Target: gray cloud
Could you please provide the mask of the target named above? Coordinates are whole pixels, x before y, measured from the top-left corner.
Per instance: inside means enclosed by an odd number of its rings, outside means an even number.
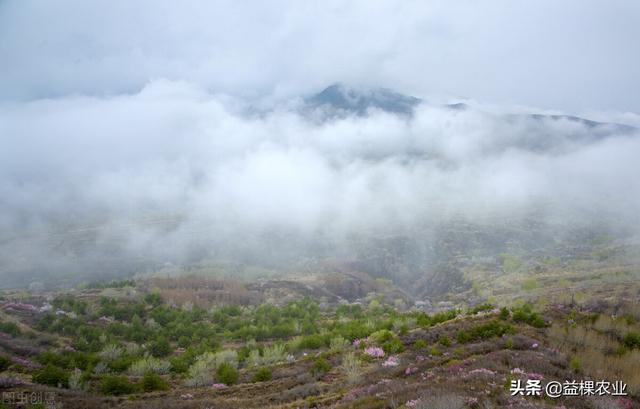
[[[636,95],[640,92],[639,62],[634,39],[638,37],[639,3],[619,0],[605,2],[590,0],[515,2],[506,0],[449,2],[437,0],[401,2],[373,1],[304,3],[287,1],[241,3],[229,1],[168,3],[152,1],[129,2],[125,1],[106,2],[60,1],[54,4],[34,1],[4,2],[0,5],[0,95],[5,99],[27,99],[75,94],[101,95],[138,92],[151,79],[187,80],[214,91],[240,95],[298,95],[336,81],[394,88],[408,93],[460,95],[500,103],[528,104],[577,112],[589,109],[625,111],[640,111]]]
[[[487,217],[509,219],[523,217],[533,210],[546,209],[541,221],[562,215],[581,218],[611,212],[628,227],[636,226],[640,195],[635,178],[640,171],[636,153],[640,150],[640,140],[635,133],[613,130],[601,135],[587,124],[566,119],[541,119],[475,103],[463,111],[426,103],[417,107],[412,119],[375,110],[364,116],[346,116],[319,123],[297,112],[301,100],[285,102],[260,115],[247,114],[251,107],[240,100],[213,94],[194,84],[162,80],[149,83],[140,93],[107,97],[75,97],[5,104],[0,111],[2,135],[6,135],[0,155],[0,223],[3,233],[0,245],[4,274],[27,270],[51,271],[87,268],[122,272],[137,268],[134,260],[181,262],[265,251],[266,245],[300,255],[295,237],[313,243],[322,239],[333,251],[351,234],[396,234],[462,217],[480,222]],[[285,241],[269,244],[268,233],[284,232]],[[576,135],[594,135],[576,140]]]
[[[634,2],[546,1],[531,3],[497,0],[486,2],[411,1],[402,3],[378,1],[304,3],[280,1],[245,4],[233,1],[164,3],[154,2],[0,2],[0,179],[0,276],[16,282],[46,275],[132,272],[170,262],[260,257],[266,262],[309,254],[332,258],[354,250],[346,245],[356,234],[373,237],[422,231],[414,240],[424,240],[432,226],[461,217],[476,221],[522,218],[535,211],[542,222],[607,219],[637,232],[640,194],[638,186],[640,138],[620,127],[595,127],[565,118],[529,117],[531,111],[544,114],[581,113],[594,120],[640,126],[638,57],[634,47],[640,6]],[[384,86],[426,99],[410,118],[377,111],[319,122],[300,109],[303,97],[337,80],[361,86]],[[446,108],[453,95],[471,96],[464,111]]]

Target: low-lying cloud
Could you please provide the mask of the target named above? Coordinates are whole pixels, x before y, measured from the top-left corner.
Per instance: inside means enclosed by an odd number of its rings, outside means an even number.
[[[300,243],[270,242],[276,237],[302,238],[322,246],[327,257],[351,234],[393,234],[461,217],[480,222],[487,216],[507,220],[536,211],[545,220],[601,216],[637,228],[640,193],[638,185],[640,140],[637,132],[613,126],[601,132],[584,123],[564,118],[535,118],[523,113],[521,108],[498,107],[472,103],[464,110],[423,102],[410,117],[372,110],[366,116],[344,115],[321,121],[303,109],[304,99],[286,100],[267,110],[256,109],[254,103],[211,93],[191,82],[153,81],[138,93],[105,97],[70,97],[0,105],[0,232],[0,275],[11,276],[25,272],[26,277],[74,271],[90,274],[90,269],[120,273],[136,270],[135,260],[183,262],[232,257],[239,254],[290,248],[294,257]],[[281,231],[294,236],[276,236]]]

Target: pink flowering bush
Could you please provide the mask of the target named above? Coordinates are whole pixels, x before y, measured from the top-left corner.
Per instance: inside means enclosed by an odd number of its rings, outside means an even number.
[[[418,368],[416,367],[412,367],[410,366],[405,369],[405,375],[410,375],[415,373],[418,372]]]
[[[376,347],[367,347],[364,352],[369,356],[375,358],[381,358],[385,356],[385,354],[382,348]]]
[[[541,374],[537,373],[530,373],[526,376],[530,379],[539,380],[543,380],[544,378],[545,377]]]
[[[420,401],[416,399],[412,400],[408,400],[405,404],[405,406],[412,408],[412,407],[416,407],[418,405]]]
[[[468,397],[466,401],[467,406],[474,408],[479,406],[479,402],[478,398],[474,397]]]
[[[0,388],[4,389],[7,388],[11,388],[22,385],[25,383],[19,378],[14,376],[8,375],[1,375],[0,378]]]
[[[399,362],[397,358],[395,357],[390,357],[381,365],[384,367],[395,367],[399,365]]]
[[[14,303],[15,302],[9,302],[4,305],[4,308],[8,310],[19,311],[38,312],[39,310],[37,307],[31,304],[22,303],[18,302]]]
[[[212,388],[217,389],[223,389],[227,388],[227,385],[222,383],[214,383],[212,386]]]
[[[634,403],[631,399],[627,398],[621,398],[619,401],[620,407],[624,409],[631,409],[634,407]]]

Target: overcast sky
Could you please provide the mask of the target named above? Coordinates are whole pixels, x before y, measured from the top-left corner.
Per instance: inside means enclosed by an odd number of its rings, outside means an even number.
[[[525,0],[309,1],[106,1],[64,0],[54,1],[0,0],[0,99],[7,101],[57,97],[71,94],[94,95],[136,93],[150,81],[160,78],[193,82],[216,94],[220,92],[243,96],[268,95],[287,96],[314,91],[336,80],[360,85],[383,86],[418,95],[442,94],[472,98],[493,103],[526,105],[572,112],[603,111],[640,112],[640,2],[633,0]]]

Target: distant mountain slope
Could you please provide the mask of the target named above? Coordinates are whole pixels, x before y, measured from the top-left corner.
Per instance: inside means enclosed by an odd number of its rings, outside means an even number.
[[[405,95],[386,88],[359,88],[337,83],[327,87],[319,92],[303,99],[303,104],[300,111],[303,116],[323,122],[345,118],[351,116],[364,117],[377,111],[381,111],[405,117],[412,118],[418,105],[428,108],[443,109],[451,115],[476,112],[493,120],[495,125],[508,128],[503,134],[509,137],[485,142],[485,146],[491,151],[501,152],[505,149],[515,148],[538,153],[546,152],[554,154],[571,151],[580,146],[597,142],[615,136],[631,136],[639,130],[635,127],[623,124],[599,122],[571,115],[526,113],[520,114],[495,114],[482,111],[480,108],[461,102],[438,105],[432,105],[419,98]]]
[[[423,101],[418,98],[401,94],[385,88],[358,89],[341,84],[334,84],[329,86],[320,92],[305,99],[305,105],[307,109],[323,109],[334,115],[339,116],[346,114],[355,114],[361,116],[365,115],[372,109],[377,109],[388,112],[405,115],[411,115],[415,107]]]

